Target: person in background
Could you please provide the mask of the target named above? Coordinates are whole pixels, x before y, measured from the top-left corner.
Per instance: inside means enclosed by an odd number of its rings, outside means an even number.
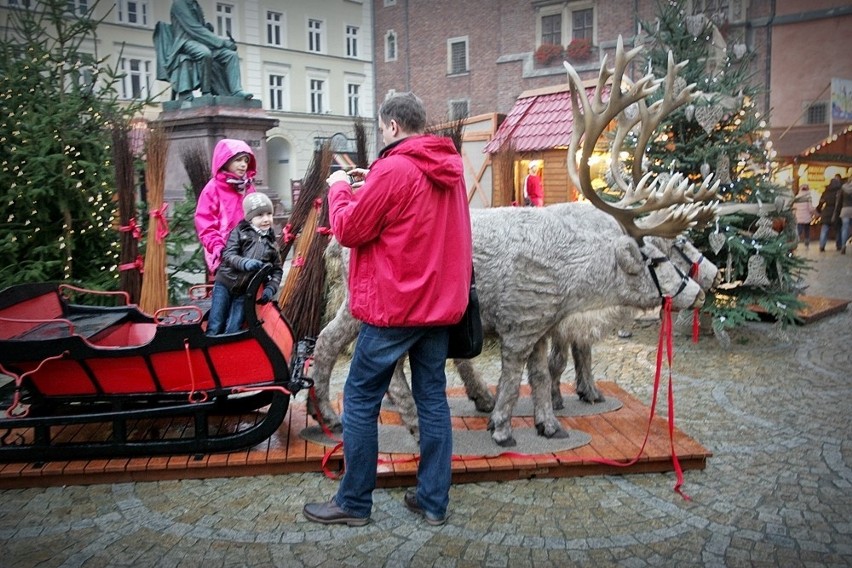
[[[541,208],[544,204],[544,197],[542,183],[541,179],[538,175],[538,171],[539,167],[538,162],[532,161],[529,165],[529,172],[524,181],[524,193],[525,205],[529,205]]]
[[[831,228],[835,229],[836,248],[839,252],[842,248],[841,235],[841,226],[839,220],[839,205],[842,180],[839,174],[836,174],[822,195],[816,209],[820,216],[821,227],[819,248],[820,252],[824,252]]]
[[[810,241],[810,224],[813,219],[815,211],[811,196],[811,192],[809,186],[805,184],[801,186],[799,192],[793,201],[792,208],[796,219],[797,227],[798,240],[805,243],[805,248],[809,247]]]
[[[839,216],[842,224],[841,227],[841,253],[846,254],[847,245],[850,234],[850,224],[852,224],[852,177],[848,181],[841,186],[841,190],[840,211]]]
[[[203,189],[199,197],[194,219],[196,231],[203,248],[209,277],[213,278],[219,266],[225,244],[231,232],[244,217],[242,202],[245,195],[255,192],[252,182],[257,170],[255,157],[249,145],[242,140],[224,139],[218,142],[214,148],[211,164],[212,177]]]
[[[349,279],[350,309],[354,318],[363,321],[344,388],[342,421],[345,471],[335,496],[329,502],[305,504],[303,511],[306,518],[317,523],[362,526],[369,522],[377,473],[379,412],[397,360],[407,352],[411,368],[411,387],[418,413],[420,433],[420,454],[416,489],[405,492],[404,505],[431,525],[442,525],[446,519],[451,481],[452,431],[445,376],[449,326],[458,322],[467,308],[472,269],[472,239],[463,163],[450,138],[425,135],[426,113],[422,101],[412,93],[399,93],[388,98],[379,109],[379,125],[385,146],[369,170],[349,170],[362,185],[355,190],[351,179],[342,170],[330,174],[328,195],[331,229],[341,245],[351,248]]]
[[[212,303],[208,320],[207,335],[217,335],[223,333],[233,333],[241,330],[245,317],[245,293],[252,276],[266,264],[272,265],[272,269],[258,303],[263,304],[270,302],[277,291],[283,275],[283,269],[273,227],[273,206],[269,197],[262,193],[256,192],[245,196],[243,202],[244,218],[231,233],[223,250],[222,261],[216,274],[212,296]]]

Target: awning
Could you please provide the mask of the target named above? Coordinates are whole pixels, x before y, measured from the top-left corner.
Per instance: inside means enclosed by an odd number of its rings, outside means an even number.
[[[826,136],[826,125],[820,125],[816,127],[809,126],[783,130],[777,129],[772,130],[770,135],[778,161],[837,161],[848,163],[852,162],[852,125],[845,125],[838,127],[833,135]]]
[[[558,86],[550,87],[522,93],[509,113],[483,151],[487,153],[496,153],[504,142],[511,139],[516,152],[529,152],[569,147],[573,126],[573,117],[568,83]],[[590,98],[594,95],[594,87],[586,87],[586,96]],[[606,86],[603,97],[605,101],[609,94],[609,86]]]

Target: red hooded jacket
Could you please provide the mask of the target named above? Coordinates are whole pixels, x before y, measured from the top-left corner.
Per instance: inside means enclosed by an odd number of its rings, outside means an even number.
[[[467,306],[472,266],[472,246],[470,220],[462,160],[449,138],[416,134],[385,148],[371,167],[363,186],[354,192],[346,182],[335,183],[329,190],[330,221],[334,235],[342,245],[351,248],[349,277],[350,311],[358,320],[381,327],[404,326],[450,325],[459,321]]]
[[[198,200],[194,219],[197,234],[204,249],[205,261],[212,274],[216,271],[221,261],[222,253],[230,233],[243,218],[242,200],[244,195],[255,191],[251,182],[256,175],[257,167],[255,156],[248,144],[241,140],[223,139],[218,142],[214,149],[211,164],[212,179],[206,184]],[[222,170],[230,159],[239,153],[248,153],[250,157],[245,179],[239,179],[233,174]]]

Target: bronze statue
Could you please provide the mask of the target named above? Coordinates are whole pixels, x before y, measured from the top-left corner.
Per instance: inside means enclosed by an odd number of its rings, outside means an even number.
[[[157,22],[153,38],[157,56],[157,79],[171,83],[173,94],[182,100],[192,100],[194,91],[200,90],[203,95],[214,95],[231,96],[249,99],[254,96],[242,90],[238,57],[236,51],[236,44],[229,33],[227,40],[216,35],[211,24],[206,23],[200,6],[196,0],[174,0],[170,10],[171,23]]]

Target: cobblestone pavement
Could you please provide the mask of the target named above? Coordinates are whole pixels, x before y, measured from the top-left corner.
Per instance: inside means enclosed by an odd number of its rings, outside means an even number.
[[[685,336],[677,337],[673,378],[678,426],[713,452],[705,471],[686,471],[684,491],[692,497],[688,502],[673,491],[674,474],[651,474],[464,484],[452,487],[450,518],[444,527],[431,528],[403,507],[403,489],[377,489],[372,523],[362,528],[329,528],[307,522],[300,513],[305,502],[329,498],[337,484],[317,473],[225,479],[172,481],[0,491],[0,565],[5,567],[60,566],[278,566],[287,567],[390,566],[446,567],[583,566],[852,566],[852,349],[852,310],[817,322],[780,333],[773,324],[754,324],[732,334],[728,348],[709,336],[694,345]],[[638,323],[629,339],[607,338],[594,351],[596,377],[614,382],[648,404],[651,398],[657,327]],[[852,256],[805,251],[816,263],[807,293],[852,299]],[[496,380],[499,363],[492,348],[480,359],[486,375]],[[334,379],[339,386],[346,366],[343,360]]]

